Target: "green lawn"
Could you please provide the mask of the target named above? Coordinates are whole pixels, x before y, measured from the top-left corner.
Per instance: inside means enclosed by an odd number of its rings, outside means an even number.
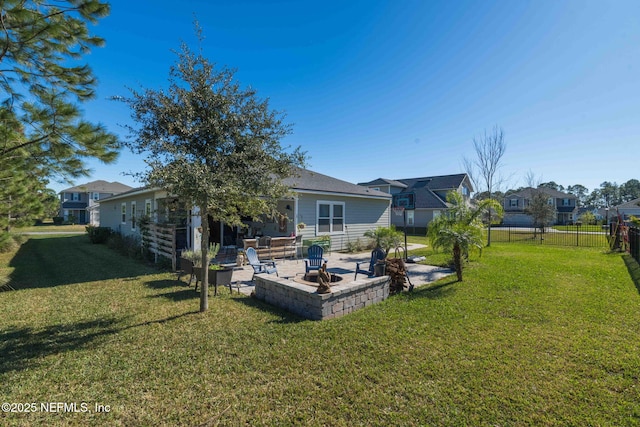
[[[34,232],[54,232],[58,233],[73,232],[86,232],[86,225],[54,225],[51,223],[46,223],[42,225],[37,225],[25,227],[16,228],[12,230],[17,233]]]
[[[88,244],[86,236],[32,237],[16,254],[0,254],[0,276],[9,276],[16,291],[0,292],[0,395],[2,402],[87,402],[89,413],[0,413],[1,425],[211,425],[414,426],[437,425],[510,426],[533,425],[560,426],[640,426],[640,268],[631,258],[597,249],[498,244],[484,250],[481,258],[474,257],[460,284],[449,278],[338,319],[319,322],[303,320],[251,298],[225,293],[210,300],[210,312],[198,314],[198,294],[175,281],[175,275],[160,272],[116,255],[103,246]],[[109,406],[109,413],[94,413],[95,403]]]

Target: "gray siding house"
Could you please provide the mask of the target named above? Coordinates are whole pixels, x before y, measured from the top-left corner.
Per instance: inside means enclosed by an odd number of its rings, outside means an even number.
[[[210,241],[219,243],[223,246],[239,245],[241,239],[264,235],[279,237],[301,234],[305,240],[325,236],[330,236],[332,250],[345,249],[348,243],[362,237],[366,231],[381,226],[386,227],[390,226],[390,214],[391,194],[363,187],[305,169],[298,169],[296,175],[285,180],[292,192],[292,197],[278,201],[278,210],[282,215],[281,221],[265,218],[259,221],[246,220],[246,228],[232,228],[217,222],[210,221]],[[137,223],[142,215],[147,215],[153,222],[178,224],[177,248],[193,248],[199,241],[200,218],[188,207],[181,205],[179,198],[158,189],[140,188],[100,201],[101,226],[109,227],[124,235],[140,236],[140,229]],[[306,226],[298,231],[296,226],[303,222]]]
[[[578,207],[577,206],[577,198],[570,194],[547,188],[526,188],[516,192],[508,193],[504,198],[503,206],[504,210],[503,225],[516,226],[533,226],[533,218],[524,211],[528,207],[534,191],[539,191],[543,193],[547,196],[547,203],[555,207],[555,224],[569,224],[574,222],[577,218]]]
[[[98,205],[99,200],[121,193],[131,190],[133,188],[118,182],[109,182],[102,180],[98,180],[65,189],[59,193],[60,201],[60,207],[58,215],[66,221],[72,220],[79,224],[87,224],[96,225],[100,224]]]
[[[620,215],[623,221],[629,221],[631,216],[635,217],[640,218],[640,198],[638,198],[622,204],[612,208],[608,211],[609,220],[612,220]]]
[[[403,215],[392,215],[390,223],[399,228],[404,227],[405,215],[408,230],[415,233],[424,233],[429,222],[446,211],[449,207],[446,201],[446,194],[451,191],[456,191],[463,195],[468,202],[473,189],[468,174],[462,174],[400,179],[392,180],[381,178],[372,181],[358,184],[370,189],[382,191],[397,197],[410,196],[414,198],[415,209],[407,209]]]

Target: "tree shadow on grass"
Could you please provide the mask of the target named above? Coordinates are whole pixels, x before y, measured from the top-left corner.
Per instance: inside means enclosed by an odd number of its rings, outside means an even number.
[[[158,271],[137,261],[125,257],[104,245],[90,243],[86,235],[64,236],[48,236],[40,238],[31,238],[23,244],[11,260],[9,266],[15,268],[9,278],[9,283],[14,290],[38,288],[48,288],[63,285],[115,279],[133,278],[142,275],[154,273]]]
[[[195,287],[185,282],[177,280],[166,280],[147,281],[144,285],[150,288],[158,290],[167,290],[172,288],[176,289],[170,292],[159,293],[148,297],[151,298],[166,298],[177,302],[187,300],[196,299],[200,299],[200,286],[196,292]],[[218,296],[227,289],[230,287],[226,286],[218,286],[217,292]],[[209,297],[216,297],[213,285],[209,285]]]
[[[431,285],[427,286],[422,286],[418,288],[413,290],[409,295],[414,298],[419,298],[438,299],[448,297],[455,293],[455,288],[451,286],[458,283],[461,283],[455,277],[445,281],[440,281]]]
[[[40,359],[50,355],[64,353],[68,351],[74,351],[99,345],[102,338],[130,329],[155,324],[163,324],[198,312],[194,311],[162,319],[154,320],[131,325],[127,323],[131,316],[119,318],[99,319],[68,324],[51,325],[41,329],[36,329],[28,327],[18,328],[11,328],[0,332],[0,374],[12,371],[19,371],[37,366]]]
[[[631,277],[635,285],[638,292],[640,293],[640,264],[629,254],[624,254],[623,259]]]
[[[254,297],[243,297],[241,298],[233,298],[233,301],[240,303],[252,308],[269,313],[276,316],[279,316],[279,319],[270,321],[269,323],[276,323],[283,324],[298,323],[310,320],[292,313],[282,308],[269,304]]]

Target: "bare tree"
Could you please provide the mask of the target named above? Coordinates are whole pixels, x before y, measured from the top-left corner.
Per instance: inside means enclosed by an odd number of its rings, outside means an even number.
[[[463,164],[477,192],[481,188],[486,191],[489,199],[493,198],[493,193],[494,189],[500,186],[504,179],[497,175],[499,169],[502,165],[501,161],[506,149],[506,143],[504,139],[504,133],[503,129],[495,125],[489,133],[485,128],[483,137],[473,138],[473,144],[476,155],[475,160],[463,159]],[[488,227],[487,246],[490,246],[491,240],[491,211],[488,212]]]

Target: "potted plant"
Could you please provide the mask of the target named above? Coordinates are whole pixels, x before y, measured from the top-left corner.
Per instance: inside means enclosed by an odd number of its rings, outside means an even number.
[[[193,278],[194,272],[194,266],[200,262],[200,254],[192,250],[185,249],[181,251],[179,266],[178,281],[184,273],[190,275],[189,282],[189,286]]]
[[[214,295],[217,295],[217,286],[230,286],[233,270],[232,268],[223,266],[219,264],[211,264],[209,267],[208,282],[210,285],[214,285]],[[197,290],[198,284],[202,277],[201,255],[201,251],[187,251],[192,253],[187,254],[192,259],[193,267],[193,271],[196,278],[196,285],[195,289]],[[217,256],[220,248],[219,244],[216,243],[209,246],[208,256],[211,261]]]

